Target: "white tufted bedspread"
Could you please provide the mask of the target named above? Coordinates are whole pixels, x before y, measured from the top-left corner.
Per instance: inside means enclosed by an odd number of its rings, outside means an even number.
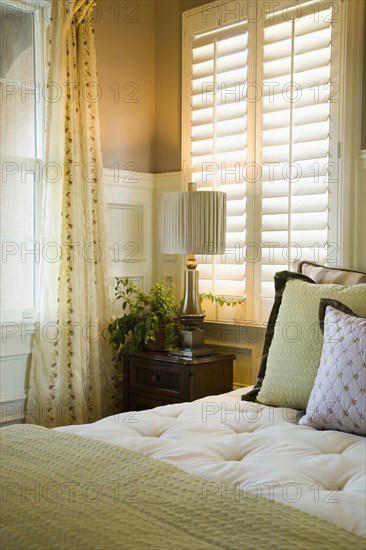
[[[145,411],[125,413],[104,419],[93,424],[56,428],[60,430],[130,449],[167,462],[190,473],[208,479],[207,494],[220,494],[222,499],[238,499],[245,494],[254,499],[261,496],[290,505],[338,525],[359,535],[366,535],[366,438],[337,431],[318,431],[310,427],[295,425],[296,411],[291,409],[276,408],[240,401],[243,390],[236,390],[229,393],[205,398],[191,403],[169,405]]]

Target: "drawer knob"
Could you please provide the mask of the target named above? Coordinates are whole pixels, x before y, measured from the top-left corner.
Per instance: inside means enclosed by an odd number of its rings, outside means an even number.
[[[158,375],[153,374],[155,375],[152,375],[152,380],[153,382],[157,382],[160,381],[160,375],[156,374]]]

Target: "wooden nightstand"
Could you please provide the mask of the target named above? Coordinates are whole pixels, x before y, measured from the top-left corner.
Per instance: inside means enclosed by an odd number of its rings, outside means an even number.
[[[194,400],[209,395],[215,395],[233,390],[233,361],[236,355],[215,353],[209,356],[201,357],[191,360],[174,356],[170,356],[166,353],[138,352],[132,355],[125,356],[123,362],[123,411],[140,410],[152,408],[157,406]]]

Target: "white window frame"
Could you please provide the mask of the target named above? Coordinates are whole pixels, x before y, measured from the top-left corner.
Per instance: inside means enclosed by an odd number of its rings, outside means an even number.
[[[20,320],[30,322],[35,321],[38,289],[38,280],[40,260],[40,252],[39,248],[41,227],[42,195],[43,151],[43,140],[45,125],[45,113],[44,88],[46,80],[45,48],[47,27],[49,22],[50,12],[50,2],[46,0],[28,0],[19,2],[15,0],[0,0],[0,4],[10,6],[25,12],[30,12],[34,14],[34,64],[36,89],[35,116],[36,157],[32,158],[21,156],[0,155],[0,167],[1,179],[3,176],[2,169],[9,163],[15,163],[21,171],[25,173],[34,172],[35,177],[34,198],[34,238],[35,244],[34,253],[33,308],[22,308],[0,309],[1,321],[3,322]],[[19,259],[20,261],[21,254],[19,250]]]
[[[319,0],[322,5],[336,4],[341,18],[341,32],[335,36],[341,51],[339,78],[340,104],[339,117],[332,125],[336,128],[337,138],[332,140],[332,156],[339,159],[339,181],[337,189],[333,189],[329,204],[331,212],[332,227],[330,240],[340,245],[335,265],[351,268],[357,268],[357,256],[360,256],[362,236],[357,231],[357,220],[362,219],[362,206],[356,202],[357,192],[356,164],[355,159],[360,149],[358,138],[361,134],[362,76],[362,46],[364,11],[365,7],[362,2],[338,0],[329,1]],[[230,17],[234,20],[245,6],[254,5],[256,0],[220,0],[183,13],[183,57],[182,80],[182,185],[185,190],[190,179],[190,136],[191,95],[190,91],[191,71],[191,20],[197,15],[201,17],[202,30],[209,30],[208,20],[213,30],[220,21],[227,23]],[[222,311],[216,308],[208,307],[208,320],[244,322],[263,322],[260,303],[258,277],[260,265],[246,264],[246,314],[244,318],[239,309],[229,317],[223,316]],[[256,46],[252,51],[257,57],[255,64],[259,82],[262,57],[261,38],[262,34],[260,21],[257,21]],[[258,212],[258,203],[260,196],[256,190],[247,194],[248,215]],[[247,233],[245,242],[255,242],[255,236],[259,234],[260,217],[255,215],[255,222]],[[278,10],[296,3],[283,0],[267,0],[266,6],[275,5]],[[254,137],[254,147],[260,151],[259,118],[253,130]],[[246,136],[250,139],[251,132],[249,128]],[[258,108],[257,118],[262,116]],[[263,3],[257,2],[262,8]],[[301,4],[302,0],[295,2]]]

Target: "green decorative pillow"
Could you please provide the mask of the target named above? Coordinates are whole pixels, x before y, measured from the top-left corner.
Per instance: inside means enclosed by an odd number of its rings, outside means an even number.
[[[257,401],[269,405],[288,407],[299,409],[305,409],[313,386],[320,360],[323,342],[323,338],[318,323],[318,313],[320,298],[328,298],[337,300],[349,307],[358,315],[365,316],[366,312],[366,284],[345,285],[327,284],[316,284],[309,278],[303,275],[286,271],[277,273],[275,277],[276,296],[274,305],[267,328],[263,355],[257,382],[250,398],[257,397]]]

